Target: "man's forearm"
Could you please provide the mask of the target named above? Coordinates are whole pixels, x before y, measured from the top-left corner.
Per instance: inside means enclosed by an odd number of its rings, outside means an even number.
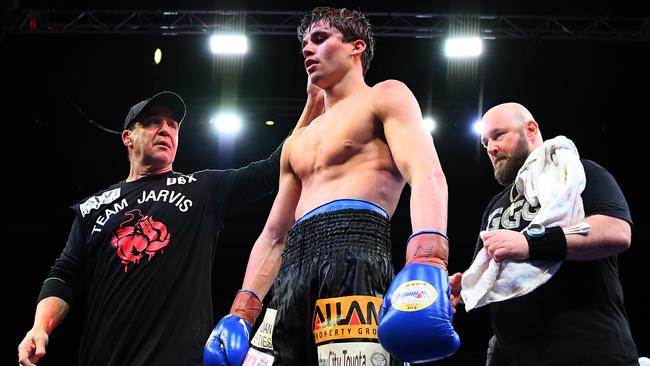
[[[447,225],[447,186],[443,175],[432,174],[415,175],[412,179],[411,206],[411,216],[413,233],[423,234],[409,240],[406,253],[406,264],[414,262],[434,264],[445,268],[448,260],[448,244],[446,235]]]
[[[414,176],[411,183],[410,212],[413,232],[424,230],[436,230],[446,234],[447,228],[447,206],[448,196],[446,180],[443,175],[431,174],[427,176]]]
[[[251,252],[246,270],[246,272],[242,287],[255,292],[259,296],[260,300],[264,298],[270,289],[281,265],[281,254],[284,247],[284,240],[274,240],[269,238],[263,233],[256,242]]]
[[[587,235],[574,234],[570,235],[566,235],[567,245],[567,260],[592,260],[599,259],[614,255],[624,251],[629,247],[631,239],[631,229],[629,223],[621,219],[616,218],[603,215],[595,215],[585,218],[583,221],[591,224],[591,229]]]
[[[34,326],[33,328],[39,328],[44,330],[49,335],[65,318],[70,308],[69,304],[59,297],[51,296],[43,299],[38,303],[35,315]]]

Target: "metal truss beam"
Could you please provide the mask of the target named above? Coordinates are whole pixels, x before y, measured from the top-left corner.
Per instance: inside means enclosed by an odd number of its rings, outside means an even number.
[[[67,11],[45,10],[24,10],[19,15],[14,28],[20,34],[124,34],[141,34],[171,36],[180,35],[199,35],[223,32],[243,31],[251,35],[269,35],[294,36],[304,12],[278,11],[181,10],[93,10]],[[442,14],[432,13],[393,13],[365,12],[374,25],[375,37],[440,38],[452,33],[478,35],[485,39],[528,39],[650,42],[650,18],[575,17],[567,16],[491,15]]]

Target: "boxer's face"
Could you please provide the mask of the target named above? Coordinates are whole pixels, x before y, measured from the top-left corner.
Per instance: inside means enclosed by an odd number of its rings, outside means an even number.
[[[312,25],[303,37],[302,48],[302,52],[305,59],[305,68],[313,84],[325,90],[334,83],[344,77],[345,73],[353,66],[354,57],[350,54],[354,51],[354,45],[351,43],[343,43],[343,34],[337,29],[322,21],[318,21]]]

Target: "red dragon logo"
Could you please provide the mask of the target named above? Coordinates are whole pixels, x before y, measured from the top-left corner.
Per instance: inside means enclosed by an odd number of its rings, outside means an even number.
[[[143,216],[138,208],[124,213],[130,218],[120,224],[120,226],[112,236],[111,241],[112,247],[117,248],[117,256],[122,259],[124,266],[124,273],[128,270],[129,263],[138,263],[145,252],[148,256],[149,261],[157,252],[163,253],[163,249],[169,244],[170,236],[165,225],[158,221],[153,220],[150,216]]]

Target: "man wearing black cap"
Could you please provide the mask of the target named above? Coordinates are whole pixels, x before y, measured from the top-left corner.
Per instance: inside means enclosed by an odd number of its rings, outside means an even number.
[[[32,365],[44,355],[49,335],[65,317],[70,307],[76,304],[84,309],[84,329],[80,344],[79,365],[201,365],[203,346],[212,328],[211,271],[218,236],[225,216],[233,207],[252,203],[277,192],[280,148],[265,160],[254,162],[243,168],[223,170],[205,170],[189,174],[174,173],[172,166],[177,149],[179,127],[185,116],[185,102],[174,92],[164,91],[133,106],[127,115],[121,137],[128,151],[130,170],[127,178],[73,205],[75,216],[66,247],[53,266],[42,287],[38,300],[34,324],[19,346],[19,364]],[[312,87],[305,108],[296,128],[306,125],[322,111],[322,95]]]

